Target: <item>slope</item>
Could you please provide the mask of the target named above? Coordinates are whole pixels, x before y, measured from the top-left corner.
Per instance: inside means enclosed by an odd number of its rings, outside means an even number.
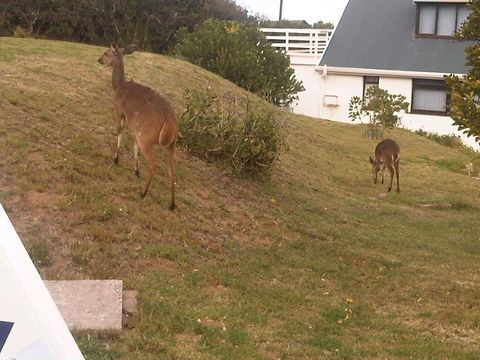
[[[0,199],[45,279],[123,278],[126,287],[140,291],[141,322],[134,330],[111,334],[77,333],[77,338],[87,359],[276,359],[441,358],[474,359],[480,350],[480,289],[476,285],[480,276],[478,181],[456,171],[469,161],[469,155],[437,144],[401,129],[388,134],[398,141],[402,150],[400,177],[402,193],[384,195],[387,186],[372,184],[368,161],[376,142],[361,138],[362,127],[280,113],[288,118],[290,151],[281,159],[267,179],[241,179],[232,176],[225,170],[192,157],[180,149],[177,156],[178,186],[178,211],[167,211],[168,191],[163,163],[153,185],[152,191],[143,201],[137,197],[144,180],[134,177],[131,134],[124,142],[119,166],[113,166],[113,150],[116,142],[111,100],[110,72],[95,62],[103,51],[100,47],[40,40],[0,38],[0,169]],[[138,52],[125,60],[128,75],[161,91],[171,99],[181,113],[186,89],[210,87],[245,97],[245,93],[223,79],[178,59]],[[451,204],[448,208],[422,207],[426,204]],[[146,165],[142,160],[140,171],[145,175]]]

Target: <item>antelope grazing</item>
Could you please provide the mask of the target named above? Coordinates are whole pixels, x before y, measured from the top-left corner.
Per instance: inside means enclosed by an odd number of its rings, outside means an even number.
[[[148,87],[132,81],[126,81],[124,70],[123,56],[134,52],[136,48],[132,45],[125,48],[120,48],[116,45],[112,45],[97,61],[101,64],[112,68],[112,84],[114,91],[114,97],[115,119],[118,125],[117,130],[117,148],[115,154],[114,161],[117,165],[123,130],[127,124],[133,133],[135,138],[134,148],[135,168],[135,174],[139,177],[138,160],[138,152],[139,148],[148,163],[149,174],[146,184],[139,197],[144,198],[157,169],[157,160],[154,152],[156,144],[162,146],[165,153],[171,190],[170,210],[175,209],[175,181],[174,156],[177,133],[177,118],[174,110],[167,100],[156,91]]]
[[[396,175],[397,185],[397,192],[400,192],[399,181],[399,171],[400,149],[398,145],[394,140],[386,139],[377,144],[375,151],[375,160],[370,156],[370,162],[372,165],[372,171],[374,184],[378,183],[377,182],[378,172],[381,171],[382,178],[381,183],[384,184],[384,169],[387,168],[390,173],[390,184],[388,190],[389,193],[392,187],[393,179],[394,175]]]

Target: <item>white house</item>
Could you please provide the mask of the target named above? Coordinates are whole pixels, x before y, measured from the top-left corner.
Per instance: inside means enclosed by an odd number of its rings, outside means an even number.
[[[350,0],[325,52],[317,66],[313,67],[291,61],[297,77],[303,81],[306,91],[299,94],[299,100],[294,112],[316,117],[349,123],[348,108],[350,100],[354,95],[362,97],[368,87],[377,85],[391,93],[404,95],[410,104],[409,112],[401,117],[403,126],[412,130],[421,129],[442,134],[455,134],[461,136],[465,142],[476,149],[480,149],[480,145],[457,130],[447,112],[448,101],[443,77],[447,74],[465,74],[468,70],[465,66],[465,47],[474,43],[455,40],[452,35],[468,17],[467,0]]]

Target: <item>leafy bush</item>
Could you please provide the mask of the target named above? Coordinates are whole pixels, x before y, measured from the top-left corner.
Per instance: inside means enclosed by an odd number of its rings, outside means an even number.
[[[367,89],[364,100],[357,96],[352,97],[349,104],[349,116],[353,122],[354,121],[358,120],[362,121],[364,117],[368,117],[370,127],[373,129],[381,128],[382,129],[389,129],[397,127],[400,123],[400,116],[397,114],[402,110],[406,112],[408,110],[409,104],[403,95],[395,94],[391,94],[387,91],[376,86],[374,86]]]
[[[296,93],[304,90],[302,83],[295,78],[294,71],[290,66],[290,60],[284,53],[276,51],[267,41],[263,33],[252,25],[242,25],[236,22],[207,20],[194,33],[190,34],[185,30],[180,33],[180,41],[176,48],[176,53],[187,60],[219,75],[279,106],[287,106],[297,99]]]
[[[108,44],[112,41],[117,41],[121,43],[135,43],[138,47],[156,52],[165,52],[173,47],[176,42],[175,35],[179,29],[185,27],[191,31],[207,18],[214,18],[234,20],[245,22],[255,22],[256,18],[249,15],[246,9],[238,5],[232,0],[127,0],[74,0],[0,0],[0,36],[12,36],[18,26],[25,31],[22,36],[41,37],[63,40],[78,41],[93,44]],[[22,34],[16,30],[17,35]]]
[[[465,65],[469,67],[468,73],[461,77],[452,74],[445,79],[450,97],[449,106],[449,116],[453,118],[454,125],[458,125],[458,129],[468,136],[472,136],[480,144],[480,24],[480,0],[473,0],[468,3],[470,14],[459,30],[456,35],[457,39],[473,41],[470,45],[465,47],[466,61]]]
[[[235,173],[262,173],[272,166],[279,157],[288,148],[284,123],[275,117],[273,112],[265,108],[253,108],[248,97],[242,101],[231,95],[226,95],[221,98],[210,89],[204,91],[189,91],[186,97],[187,102],[186,109],[181,116],[180,125],[180,143],[190,152],[199,157],[207,160],[227,163]]]
[[[432,132],[428,132],[421,129],[414,131],[415,134],[425,137],[438,143],[442,145],[447,146],[453,148],[462,148],[462,149],[466,148],[466,146],[459,137],[453,134],[445,135],[441,135],[437,133]]]

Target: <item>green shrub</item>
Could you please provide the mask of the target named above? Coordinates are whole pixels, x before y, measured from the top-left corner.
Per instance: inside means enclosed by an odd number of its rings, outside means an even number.
[[[278,106],[288,106],[297,98],[296,94],[304,89],[301,82],[295,79],[294,71],[290,66],[290,60],[284,53],[276,51],[267,41],[263,33],[254,26],[225,21],[207,20],[195,32],[190,34],[185,30],[180,33],[180,40],[175,53],[191,62],[217,74],[233,82],[239,86],[260,96]]]
[[[358,120],[362,121],[364,117],[368,117],[369,121],[369,126],[373,129],[391,129],[397,127],[400,123],[400,116],[397,114],[402,110],[406,112],[408,109],[409,105],[404,96],[397,94],[391,94],[387,91],[376,86],[372,86],[366,90],[365,98],[363,99],[357,96],[352,97],[349,104],[349,116],[353,122],[354,121]]]
[[[462,149],[466,148],[466,146],[459,137],[453,134],[445,135],[441,135],[437,133],[432,132],[428,132],[421,129],[414,131],[415,134],[425,137],[438,143],[444,146],[447,146],[453,148],[462,148]]]
[[[252,107],[249,98],[240,100],[230,94],[221,98],[210,89],[204,91],[190,91],[186,97],[187,102],[186,109],[181,116],[180,125],[180,143],[191,153],[205,160],[227,163],[235,173],[262,173],[272,166],[282,153],[287,150],[286,133],[283,121],[276,118],[272,110],[261,107]]]

